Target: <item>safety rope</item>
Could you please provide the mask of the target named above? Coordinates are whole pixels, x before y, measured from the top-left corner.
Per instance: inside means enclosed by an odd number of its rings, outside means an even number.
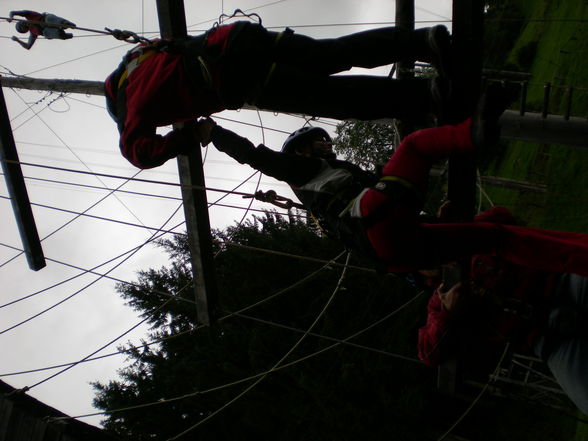
[[[285,197],[279,195],[273,190],[269,190],[266,192],[259,190],[255,194],[249,195],[243,195],[242,198],[253,198],[260,201],[272,204],[281,208],[289,210],[293,208],[304,209],[306,208],[303,205],[295,202]]]
[[[152,43],[152,41],[131,31],[115,29],[111,29],[106,27],[102,30],[87,28],[65,23],[61,24],[57,23],[49,23],[41,21],[4,17],[0,17],[10,23],[13,21],[53,28],[67,29],[71,29],[95,33],[112,36],[118,40],[124,41],[128,43],[135,44],[141,43],[148,44]]]

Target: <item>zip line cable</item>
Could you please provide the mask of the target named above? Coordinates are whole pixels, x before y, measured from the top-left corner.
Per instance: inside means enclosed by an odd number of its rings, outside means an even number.
[[[341,27],[344,26],[393,26],[397,23],[394,21],[388,21],[384,22],[366,22],[344,23],[316,24],[310,24],[271,26],[265,28],[269,29],[302,28]],[[588,21],[584,19],[542,19],[500,18],[498,19],[485,19],[488,21],[519,21],[531,23],[534,22],[557,23],[584,23]],[[103,50],[89,54],[29,72],[28,75],[46,70],[85,58],[123,47],[127,47],[127,43]],[[453,21],[448,19],[446,20],[416,20],[415,24],[451,23]],[[287,0],[280,0],[255,8],[246,9],[245,12],[280,3]],[[188,26],[190,28],[203,24],[212,22],[217,19],[211,19]],[[148,31],[143,34],[159,34],[159,31]],[[0,37],[1,38],[12,38],[10,37]],[[100,34],[101,37],[106,34]]]
[[[168,441],[172,441],[182,437],[210,419],[214,417],[235,402],[241,398],[263,381],[268,375],[278,369],[283,362],[296,350],[314,328],[325,313],[340,289],[347,271],[347,265],[351,255],[348,251],[344,268],[333,292],[320,312],[308,328],[300,338],[274,365],[266,374],[260,377],[253,383],[247,387],[224,405],[212,412],[195,424],[177,435],[167,439]]]
[[[148,44],[152,42],[149,39],[142,37],[131,31],[105,28],[102,30],[87,28],[71,24],[59,23],[52,23],[43,21],[5,17],[0,17],[0,20],[4,20],[8,22],[21,22],[27,24],[50,28],[67,29],[77,30],[99,34],[112,36],[118,40],[121,40],[133,44],[143,43]]]
[[[339,27],[362,26],[395,26],[397,21],[384,21],[380,22],[340,22],[336,23],[285,25],[263,26],[267,29],[304,28]],[[499,18],[485,18],[485,21],[492,22],[513,22],[536,23],[587,23],[588,19],[574,18],[548,19],[535,19],[511,17],[503,17]],[[439,17],[439,19],[433,20],[415,20],[414,24],[423,24],[452,23],[452,19],[438,14],[422,7],[415,7],[415,8]],[[98,35],[74,35],[73,38],[101,37],[112,36],[112,32],[103,31],[95,29],[77,27],[72,29],[96,33]],[[187,26],[188,30],[195,30],[191,28],[216,21],[219,18],[213,18],[203,21]],[[250,8],[243,11],[246,12],[277,4],[288,0],[282,0],[254,8]],[[142,31],[140,35],[158,35],[160,31]],[[196,29],[197,32],[204,32],[208,29]],[[0,36],[3,39],[11,39],[11,36]],[[7,17],[0,17],[0,19],[7,21]],[[131,31],[119,31],[126,32],[132,33]],[[16,21],[20,19],[12,19]]]
[[[194,392],[180,396],[164,400],[133,406],[88,414],[51,419],[55,421],[73,419],[77,419],[117,413],[133,410],[137,410],[177,401],[224,389],[259,378],[270,373],[270,371],[265,371],[255,375],[201,391]],[[423,290],[398,308],[369,326],[342,340],[342,342],[348,341],[367,332],[376,326],[394,316],[400,312],[422,296]],[[275,372],[298,364],[340,346],[343,343],[337,342],[331,345],[287,363],[280,366],[271,372]]]

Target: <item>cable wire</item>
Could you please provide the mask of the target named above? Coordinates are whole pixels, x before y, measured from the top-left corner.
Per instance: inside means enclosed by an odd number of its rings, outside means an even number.
[[[250,385],[224,405],[209,414],[197,423],[175,436],[168,439],[168,441],[172,441],[182,437],[218,414],[241,398],[254,388],[270,374],[276,370],[300,345],[314,328],[319,321],[324,315],[326,311],[332,302],[335,296],[339,291],[343,282],[347,269],[347,264],[349,261],[351,254],[347,253],[346,262],[336,286],[333,292],[322,309],[307,330],[283,357],[281,357],[267,373],[257,379],[254,383]]]
[[[261,300],[245,307],[236,312],[230,312],[217,320],[221,322],[239,314],[245,312],[258,306],[264,304],[293,289],[313,278],[325,269],[329,267],[329,264],[339,259],[346,252],[341,252],[328,263],[308,274],[294,283],[285,288],[281,289]],[[197,325],[194,328],[171,335],[157,339],[148,343],[144,343],[139,346],[132,346],[126,349],[107,354],[97,357],[85,359],[84,362],[97,360],[112,356],[123,354],[128,352],[145,346],[149,346],[178,337],[187,333],[194,332],[203,327],[203,325]],[[79,361],[66,363],[53,366],[3,374],[0,374],[0,377],[18,375],[54,369],[79,363]]]
[[[93,174],[93,172],[91,169],[83,160],[57,133],[47,122],[31,109],[31,110],[49,131],[60,141],[85,168]],[[118,196],[116,193],[111,193],[108,195],[112,194],[123,207],[140,223],[144,225],[142,221],[138,217]],[[106,184],[98,176],[94,175],[99,182],[106,188]],[[28,106],[28,105],[20,95],[19,93],[13,90],[16,95],[20,99]]]
[[[49,376],[42,380],[37,382],[31,386],[26,387],[25,390],[27,391],[46,382],[71,369],[87,359],[93,356],[131,332],[145,322],[156,312],[160,310],[170,302],[180,297],[181,292],[193,282],[190,281],[173,296],[168,299],[150,314],[128,330],[114,339],[110,341],[82,359],[80,361],[65,368],[56,373]],[[162,226],[163,227],[172,219],[182,206],[180,205]],[[125,259],[106,273],[110,272],[119,266],[128,259]],[[157,233],[154,233],[151,238],[155,237]],[[130,258],[134,253],[129,256]],[[96,279],[100,281],[100,278]]]
[[[81,415],[64,417],[53,419],[54,420],[78,419],[97,416],[118,413],[133,410],[137,410],[145,408],[173,402],[220,390],[256,379],[269,373],[271,371],[265,371],[254,375],[219,386],[212,387],[203,391],[199,391],[164,400],[138,405]],[[396,315],[423,295],[423,290],[398,308],[377,321],[371,325],[342,340],[347,341],[359,336],[370,330],[381,323]],[[337,347],[343,343],[337,342],[331,345],[287,363],[283,364],[273,371],[274,372],[293,366]]]
[[[127,182],[131,181],[177,187],[204,191],[219,192],[229,194],[239,195],[249,197],[253,197],[254,195],[250,193],[240,192],[212,187],[206,187],[194,185],[177,183],[168,181],[162,181],[138,178],[135,177],[140,171],[132,177],[127,177],[119,175],[91,172],[66,168],[26,162],[3,159],[0,161],[11,164],[19,164],[22,166],[28,166],[54,170],[80,174],[85,175],[91,175],[116,179],[123,179]]]
[[[76,220],[80,216],[76,216],[47,235],[41,239],[41,242],[52,236]],[[81,213],[86,213],[90,210],[95,207],[111,195],[113,193],[117,190],[114,190],[93,204]],[[24,251],[5,262],[0,265],[0,269],[17,258],[24,253]],[[116,188],[118,189],[125,185],[130,181],[127,180],[118,187]],[[134,178],[142,171],[139,171],[133,175],[133,179]]]
[[[306,334],[323,340],[334,342],[364,350],[400,359],[417,363],[421,365],[422,363],[418,358],[406,356],[375,348],[350,342],[334,337],[312,332]],[[306,331],[298,328],[248,315],[240,313],[231,313],[235,316],[274,327],[287,330],[298,333],[305,333]]]
[[[31,202],[30,205],[70,214],[74,214],[78,217],[85,217],[93,219],[105,221],[122,225],[134,227],[151,231],[159,232],[163,232],[171,234],[180,235],[185,236],[185,234],[172,231],[135,223],[94,215],[89,214],[52,206],[44,204],[35,203]],[[6,196],[0,195],[0,199],[10,200],[10,198]]]
[[[482,397],[488,388],[490,384],[492,376],[496,375],[501,366],[503,361],[507,354],[510,347],[510,343],[507,343],[500,359],[497,365],[489,379],[478,395],[476,397],[471,404],[465,411],[457,420],[437,441],[443,441],[471,411]]]
[[[104,278],[107,275],[116,269],[133,256],[141,249],[151,241],[150,238],[139,247],[111,268],[103,275],[101,275],[80,289],[76,291],[60,301],[30,317],[0,331],[0,335],[19,327],[44,314],[50,311],[84,291],[88,288]],[[167,224],[176,213],[181,209],[182,205],[180,205],[173,213],[170,217],[163,225]],[[154,233],[151,237],[152,239],[158,233]]]
[[[24,176],[25,179],[28,180],[76,187],[101,191],[116,191],[119,193],[137,196],[177,201],[182,201],[182,198],[166,195],[152,193],[140,192],[125,190],[119,190],[86,184],[77,183],[57,180]],[[261,213],[274,213],[283,216],[291,216],[301,218],[305,218],[305,216],[300,214],[283,212],[265,209],[250,208],[249,211],[253,211]],[[209,208],[215,206],[242,210],[246,210],[248,207],[228,204],[222,204],[217,201],[208,204]],[[7,199],[7,196],[0,196],[0,198]],[[4,176],[4,173],[0,172],[0,176]],[[223,199],[228,195],[228,194],[221,198]],[[248,178],[243,182],[246,182]]]

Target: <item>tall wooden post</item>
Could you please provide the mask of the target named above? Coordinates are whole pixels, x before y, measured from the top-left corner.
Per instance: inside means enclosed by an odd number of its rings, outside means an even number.
[[[196,142],[189,154],[178,156],[178,166],[182,191],[183,203],[186,221],[192,265],[198,322],[207,325],[211,323],[217,295],[217,289],[212,249],[212,241],[208,211],[208,206],[205,188],[205,183],[200,145]],[[187,35],[184,5],[183,0],[157,0],[157,7],[161,34],[163,38],[179,38]],[[203,189],[195,189],[194,186],[198,187]]]
[[[453,27],[452,32],[453,54],[453,66],[452,91],[454,103],[450,123],[458,123],[472,114],[480,93],[482,66],[483,30],[483,0],[453,0]],[[475,157],[472,155],[467,157],[454,158],[449,161],[448,186],[448,198],[452,203],[452,211],[456,221],[471,221],[474,214],[476,187],[476,168]]]
[[[395,22],[396,27],[407,30],[412,31],[415,29],[415,15],[414,0],[396,0],[395,15]],[[415,60],[404,60],[396,63],[397,68],[396,77],[398,79],[410,79],[414,78]],[[411,121],[403,120],[399,120],[397,126],[401,138],[414,131],[414,125]]]
[[[19,163],[19,159],[15,144],[2,88],[0,86],[0,158],[7,186],[26,257],[30,268],[37,271],[46,266],[45,260],[27,192],[22,171]]]

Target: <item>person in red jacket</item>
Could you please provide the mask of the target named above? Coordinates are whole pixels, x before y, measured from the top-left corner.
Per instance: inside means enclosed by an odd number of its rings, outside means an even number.
[[[20,33],[26,34],[29,31],[29,37],[27,42],[25,43],[13,35],[12,40],[17,42],[24,48],[28,50],[32,47],[36,40],[41,35],[48,39],[60,39],[64,40],[73,38],[73,34],[64,32],[64,29],[75,27],[75,24],[61,17],[48,13],[40,13],[28,10],[12,11],[9,14],[9,23],[15,15],[23,17],[28,21],[33,22],[19,21],[16,25],[16,30]]]
[[[574,274],[562,274],[536,270],[512,264],[492,255],[475,255],[470,259],[468,281],[446,286],[439,275],[427,271],[428,280],[435,288],[427,306],[427,323],[418,331],[418,356],[425,365],[436,368],[447,359],[456,356],[470,367],[475,366],[487,374],[496,362],[496,355],[508,341],[515,352],[535,355],[543,359],[562,388],[580,410],[588,415],[588,377],[585,373],[588,368],[588,279]],[[496,207],[478,216],[479,221],[496,221],[513,224],[514,219],[507,209]]]
[[[407,31],[392,27],[370,30],[332,39],[314,39],[288,30],[279,33],[269,31],[260,25],[248,22],[237,22],[212,28],[204,35],[158,42],[151,45],[139,46],[127,53],[120,65],[105,81],[105,93],[109,112],[118,125],[121,136],[120,145],[122,155],[139,168],[156,167],[190,147],[191,129],[173,131],[165,136],[156,135],[156,128],[205,116],[227,109],[238,109],[247,104],[261,109],[341,119],[351,118],[365,120],[392,117],[422,120],[433,111],[431,81],[426,79],[397,80],[386,77],[362,75],[333,75],[355,67],[371,68],[410,58],[433,63],[444,76],[449,69],[450,36],[444,26]]]

